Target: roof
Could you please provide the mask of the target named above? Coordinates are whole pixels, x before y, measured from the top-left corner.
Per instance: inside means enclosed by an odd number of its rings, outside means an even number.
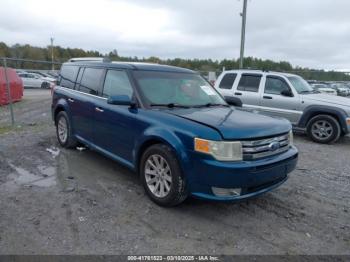
[[[250,74],[248,73],[265,74],[273,74],[287,76],[285,77],[292,76],[296,76],[296,74],[286,73],[284,72],[270,71],[251,69],[236,69],[234,70],[227,70],[224,72],[236,72],[236,73],[240,72]]]
[[[172,66],[156,64],[151,63],[131,62],[118,62],[112,61],[114,62],[93,61],[89,60],[90,61],[83,61],[79,60],[81,61],[71,62],[67,62],[63,64],[66,65],[87,66],[101,67],[108,68],[126,69],[135,70],[160,71],[168,72],[187,73],[196,73],[193,71],[188,69]]]

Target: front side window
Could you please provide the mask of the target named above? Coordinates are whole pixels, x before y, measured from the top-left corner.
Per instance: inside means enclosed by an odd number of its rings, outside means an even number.
[[[281,95],[281,92],[284,90],[290,90],[289,87],[286,82],[279,78],[273,77],[267,77],[266,80],[264,93],[268,94],[272,94]]]
[[[237,90],[243,91],[254,92],[258,92],[261,78],[261,75],[259,75],[243,74],[238,85]]]
[[[104,71],[103,69],[93,68],[85,68],[80,84],[79,91],[94,95],[98,95],[99,93],[100,85],[101,81]]]
[[[163,72],[147,71],[134,71],[134,76],[137,82],[141,92],[141,94],[146,103],[150,105],[161,104],[171,104],[187,106],[202,106],[210,104],[228,105],[212,86],[203,79],[200,75],[184,73]]]
[[[237,74],[233,73],[227,73],[222,79],[220,83],[219,88],[224,89],[231,89],[236,78]]]
[[[103,92],[103,96],[106,97],[120,95],[126,95],[130,98],[132,97],[133,91],[133,90],[128,77],[125,71],[109,70],[108,69],[106,76],[104,84]]]

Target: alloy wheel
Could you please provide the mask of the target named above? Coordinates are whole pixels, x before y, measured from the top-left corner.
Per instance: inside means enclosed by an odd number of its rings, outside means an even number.
[[[61,142],[64,143],[66,142],[68,135],[68,128],[67,121],[64,117],[60,117],[60,118],[57,125],[58,135]]]
[[[145,177],[146,182],[149,189],[155,196],[159,198],[163,198],[167,196],[171,190],[172,182],[172,176],[170,167],[166,159],[159,155],[153,154],[147,159],[144,171]]]
[[[320,121],[316,121],[312,126],[311,133],[317,138],[321,140],[325,140],[331,137],[334,131],[334,130],[331,124],[327,121],[323,120],[318,120]]]

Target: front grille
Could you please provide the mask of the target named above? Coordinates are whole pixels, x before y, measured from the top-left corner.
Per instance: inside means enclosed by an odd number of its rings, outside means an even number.
[[[247,194],[256,192],[272,186],[277,184],[281,182],[286,179],[286,176],[283,177],[278,179],[277,179],[273,181],[268,182],[252,187],[246,188],[248,189],[243,190],[243,194]]]
[[[274,137],[265,139],[246,141],[241,141],[242,143],[243,156],[243,160],[253,160],[274,155],[279,154],[288,150],[290,146],[289,136],[288,132],[287,134],[281,135]]]

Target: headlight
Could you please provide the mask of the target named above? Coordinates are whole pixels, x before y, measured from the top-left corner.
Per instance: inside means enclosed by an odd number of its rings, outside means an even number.
[[[294,139],[293,135],[293,131],[291,130],[290,129],[289,136],[289,144],[292,145],[293,145]]]
[[[239,161],[243,159],[242,150],[242,144],[239,142],[230,142],[218,141],[204,140],[206,139],[195,138],[194,145],[195,143],[195,151],[203,153],[210,154],[215,158],[218,160],[223,161]]]

